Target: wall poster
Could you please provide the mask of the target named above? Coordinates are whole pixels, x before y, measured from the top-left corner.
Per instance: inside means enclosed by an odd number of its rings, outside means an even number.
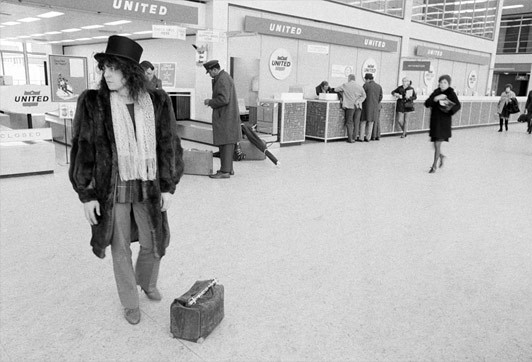
[[[58,55],[49,55],[50,73],[49,81],[51,92],[52,102],[76,102],[79,95],[88,88],[88,81],[87,58],[85,57]]]

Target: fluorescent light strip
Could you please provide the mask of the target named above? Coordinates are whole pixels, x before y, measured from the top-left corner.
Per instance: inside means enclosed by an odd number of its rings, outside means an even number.
[[[81,31],[81,29],[75,28],[71,28],[69,29],[65,29],[60,31],[63,32],[67,33]]]
[[[144,34],[151,34],[152,32],[152,30],[149,30],[145,31],[140,31],[132,33],[134,34],[139,34],[137,35]]]
[[[80,28],[84,29],[88,29],[86,30],[93,29],[102,28],[105,26],[101,25],[91,25],[87,26],[83,26]]]
[[[45,34],[41,33],[39,34],[31,34],[32,38],[33,37],[43,36]]]
[[[43,34],[50,35],[54,35],[61,34],[61,32],[59,31],[48,31],[50,32],[46,32]]]
[[[26,17],[28,18],[18,19],[17,21],[25,23],[27,23],[41,20],[42,19],[31,17]]]
[[[517,5],[513,5],[503,6],[502,9],[504,10],[520,8],[524,7],[524,5],[523,4],[519,4]]]
[[[43,18],[51,18],[63,15],[65,14],[61,12],[52,11],[50,12],[49,12],[38,15],[36,16]]]
[[[9,26],[13,25],[17,25],[21,23],[19,22],[13,21],[9,21],[7,22],[2,23],[0,24]]]
[[[92,37],[92,39],[105,39],[109,37],[107,36],[94,36],[96,37]]]
[[[83,41],[90,40],[93,38],[88,38],[84,37],[86,38],[81,38],[73,39],[76,41]]]
[[[108,25],[110,26],[126,24],[132,22],[128,20],[120,20],[118,21],[111,22],[105,23],[104,24],[104,25]]]
[[[123,36],[129,36],[133,34],[129,33],[120,33],[122,34],[118,34],[116,35]]]

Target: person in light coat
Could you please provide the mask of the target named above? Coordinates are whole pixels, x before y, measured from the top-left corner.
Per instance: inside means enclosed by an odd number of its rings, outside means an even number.
[[[348,77],[348,82],[334,89],[335,92],[341,93],[342,97],[342,106],[345,110],[345,119],[348,139],[347,142],[352,144],[355,140],[360,140],[359,136],[360,134],[360,121],[362,110],[362,104],[366,98],[366,94],[362,86],[358,85],[355,81],[355,75],[351,73]]]
[[[512,98],[516,98],[516,94],[512,91],[513,87],[512,84],[505,84],[505,91],[502,92],[500,99],[498,103],[498,113],[499,117],[500,125],[498,132],[502,132],[503,128],[503,124],[504,122],[506,132],[508,129],[508,125],[510,114],[508,106]]]

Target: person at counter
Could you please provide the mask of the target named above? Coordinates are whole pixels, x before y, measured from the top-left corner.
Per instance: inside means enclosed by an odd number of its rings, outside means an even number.
[[[152,63],[146,60],[140,63],[140,65],[144,70],[146,78],[148,82],[148,89],[162,89],[162,80],[158,79],[154,72],[155,68]]]
[[[392,90],[392,95],[396,97],[396,117],[397,121],[401,128],[403,132],[401,138],[407,137],[408,113],[415,111],[414,110],[414,102],[417,98],[416,92],[411,85],[412,82],[405,76],[402,80],[402,85],[398,87],[393,91]]]
[[[454,89],[450,87],[452,78],[448,75],[443,75],[438,78],[439,87],[433,91],[424,104],[426,108],[431,108],[430,123],[430,128],[429,135],[434,145],[434,157],[433,164],[428,173],[435,173],[439,163],[439,168],[443,167],[445,157],[441,152],[441,145],[443,141],[448,142],[451,137],[452,116],[462,108]]]
[[[509,106],[513,98],[516,98],[516,94],[512,91],[513,87],[512,84],[506,84],[505,89],[501,94],[500,99],[498,103],[498,112],[500,123],[500,127],[498,132],[502,132],[503,128],[503,124],[504,122],[506,132],[508,129],[508,124],[510,115],[510,111]]]
[[[204,104],[212,108],[213,144],[219,147],[221,167],[216,173],[208,176],[214,179],[223,179],[230,178],[230,175],[234,175],[233,166],[233,156],[235,144],[239,142],[241,138],[240,115],[236,91],[233,80],[226,71],[221,69],[218,60],[210,60],[203,65],[207,72],[212,78],[212,87],[213,91],[211,99],[205,99]]]
[[[321,93],[330,93],[334,91],[331,87],[330,87],[328,82],[324,80],[315,88],[316,92],[316,95],[320,96],[318,95]]]
[[[361,133],[365,130],[364,142],[369,142],[370,138],[373,140],[380,140],[380,121],[379,121],[381,102],[383,98],[383,94],[382,87],[374,81],[373,73],[365,73],[364,80],[365,83],[363,87],[367,96],[362,107],[362,112]]]
[[[527,131],[530,135],[532,132],[532,90],[531,90],[528,95],[527,100],[525,106],[524,112],[527,116],[527,120],[528,126]]]
[[[340,86],[335,88],[334,91],[342,95],[342,107],[345,111],[345,119],[347,131],[347,143],[353,143],[357,140],[360,141],[360,121],[362,110],[362,104],[366,98],[366,93],[362,86],[361,86],[356,83],[356,78],[354,74],[350,74],[348,77],[348,82],[343,84]]]
[[[139,285],[149,299],[158,301],[162,298],[157,286],[160,261],[164,255],[170,239],[167,211],[171,204],[171,197],[183,173],[182,148],[176,130],[174,113],[169,96],[163,90],[148,90],[139,60],[143,50],[138,43],[126,37],[114,35],[108,38],[106,52],[93,55],[102,73],[99,89],[86,90],[80,95],[73,123],[74,127],[69,172],[69,178],[83,205],[86,218],[91,225],[92,233],[91,244],[94,255],[104,259],[106,249],[110,244],[115,278],[120,301],[124,308],[124,317],[131,324],[138,324],[141,318],[137,285]],[[135,269],[132,265],[130,243],[137,240],[141,243]]]

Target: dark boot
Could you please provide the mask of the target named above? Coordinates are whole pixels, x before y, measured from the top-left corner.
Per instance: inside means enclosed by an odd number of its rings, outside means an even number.
[[[505,130],[508,131],[508,119],[506,119],[505,122]]]
[[[503,118],[500,118],[500,127],[498,131],[498,132],[502,132],[503,128]]]

